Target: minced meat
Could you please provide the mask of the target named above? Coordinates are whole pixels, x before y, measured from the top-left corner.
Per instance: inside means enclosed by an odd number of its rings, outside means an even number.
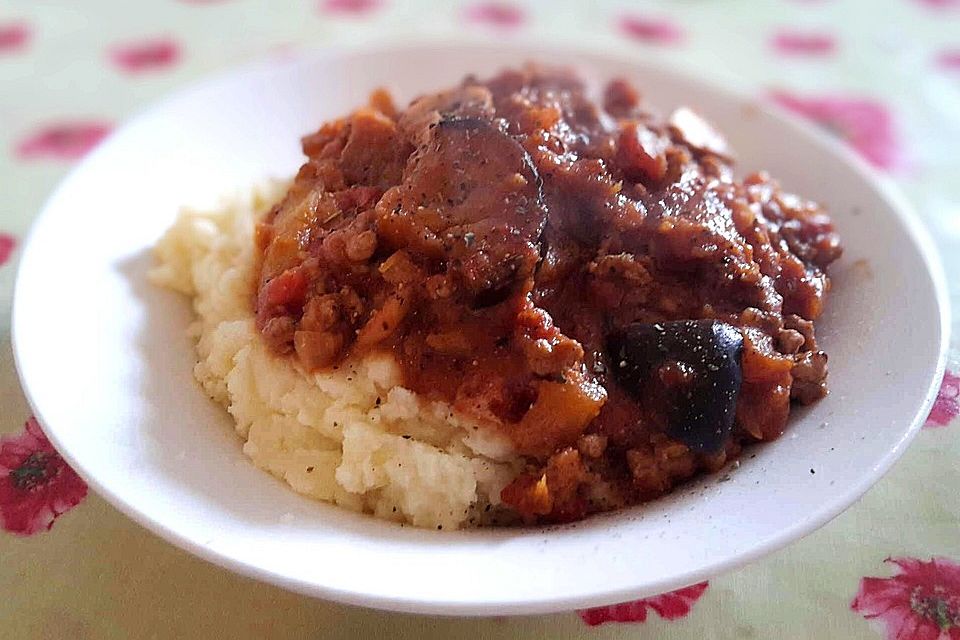
[[[647,111],[637,90],[622,79],[609,84],[599,105],[570,71],[528,67],[483,81],[470,76],[452,90],[421,97],[399,111],[385,92],[377,91],[368,105],[302,139],[306,160],[285,198],[264,218],[256,233],[262,259],[256,306],[258,329],[277,355],[292,354],[309,370],[331,369],[347,357],[374,350],[390,350],[402,367],[405,385],[425,398],[442,400],[509,436],[528,469],[504,490],[501,498],[526,521],[568,521],[653,498],[702,469],[717,470],[747,442],[774,438],[783,431],[792,402],[811,403],[826,394],[827,356],[816,344],[813,321],[820,315],[830,283],[825,270],[842,252],[830,219],[818,205],[786,193],[764,172],[734,180],[731,152],[725,139],[693,110],[680,108],[664,120]]]

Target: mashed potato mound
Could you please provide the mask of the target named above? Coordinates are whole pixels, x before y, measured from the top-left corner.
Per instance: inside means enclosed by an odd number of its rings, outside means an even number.
[[[488,522],[500,512],[500,491],[517,474],[521,465],[508,440],[452,411],[448,404],[424,401],[400,385],[400,371],[390,356],[382,354],[345,362],[335,371],[311,374],[301,369],[292,358],[277,357],[268,351],[256,330],[251,302],[255,276],[253,231],[256,218],[284,193],[286,185],[276,183],[212,211],[185,210],[154,249],[159,263],[149,274],[153,282],[190,295],[197,318],[189,330],[197,339],[198,360],[193,373],[206,392],[232,415],[245,452],[257,466],[286,481],[296,492],[380,517],[425,527],[445,529]]]

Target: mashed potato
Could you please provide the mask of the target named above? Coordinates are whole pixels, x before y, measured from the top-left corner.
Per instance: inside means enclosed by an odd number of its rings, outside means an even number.
[[[521,464],[509,441],[453,412],[447,404],[424,401],[400,385],[399,368],[387,354],[346,362],[333,372],[307,374],[292,359],[273,356],[262,342],[256,329],[251,304],[255,266],[253,231],[256,217],[283,195],[286,185],[272,185],[214,211],[184,211],[154,249],[159,263],[149,275],[154,282],[190,296],[197,318],[189,330],[197,339],[197,362],[193,374],[206,392],[232,415],[245,452],[257,466],[284,480],[298,493],[384,518],[411,523],[417,526],[446,529],[487,522],[499,512],[500,491],[518,473]]]

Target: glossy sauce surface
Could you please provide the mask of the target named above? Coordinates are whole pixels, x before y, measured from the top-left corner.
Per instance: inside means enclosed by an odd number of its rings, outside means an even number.
[[[503,491],[503,500],[525,521],[562,521],[652,498],[701,469],[718,469],[745,441],[775,438],[786,425],[791,401],[812,402],[826,394],[826,355],[817,348],[813,326],[830,285],[825,269],[842,252],[830,219],[817,205],[785,193],[764,173],[735,181],[727,142],[695,113],[681,108],[664,121],[645,111],[636,89],[621,80],[610,83],[598,104],[571,72],[530,67],[482,81],[470,77],[450,91],[418,98],[400,112],[382,91],[374,94],[369,105],[303,139],[306,161],[287,194],[257,229],[262,261],[256,304],[258,327],[278,356],[297,357],[308,370],[333,367],[349,356],[373,350],[391,350],[401,364],[405,385],[425,397],[443,400],[511,438],[529,469]]]

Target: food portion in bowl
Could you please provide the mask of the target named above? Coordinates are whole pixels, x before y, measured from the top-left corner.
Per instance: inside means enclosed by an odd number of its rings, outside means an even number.
[[[653,499],[699,472],[719,470],[747,443],[775,438],[784,431],[792,402],[812,403],[826,394],[827,354],[818,348],[813,328],[831,284],[825,270],[842,252],[829,216],[817,205],[785,192],[764,172],[734,179],[731,151],[722,136],[694,111],[681,107],[664,120],[646,110],[635,87],[613,80],[596,101],[572,72],[531,66],[483,81],[469,76],[457,88],[417,98],[401,111],[384,91],[374,92],[368,105],[302,139],[307,161],[292,181],[215,213],[185,213],[159,244],[155,280],[191,295],[198,315],[198,381],[234,416],[248,456],[301,493],[390,519],[436,528],[489,524],[563,522]]]

